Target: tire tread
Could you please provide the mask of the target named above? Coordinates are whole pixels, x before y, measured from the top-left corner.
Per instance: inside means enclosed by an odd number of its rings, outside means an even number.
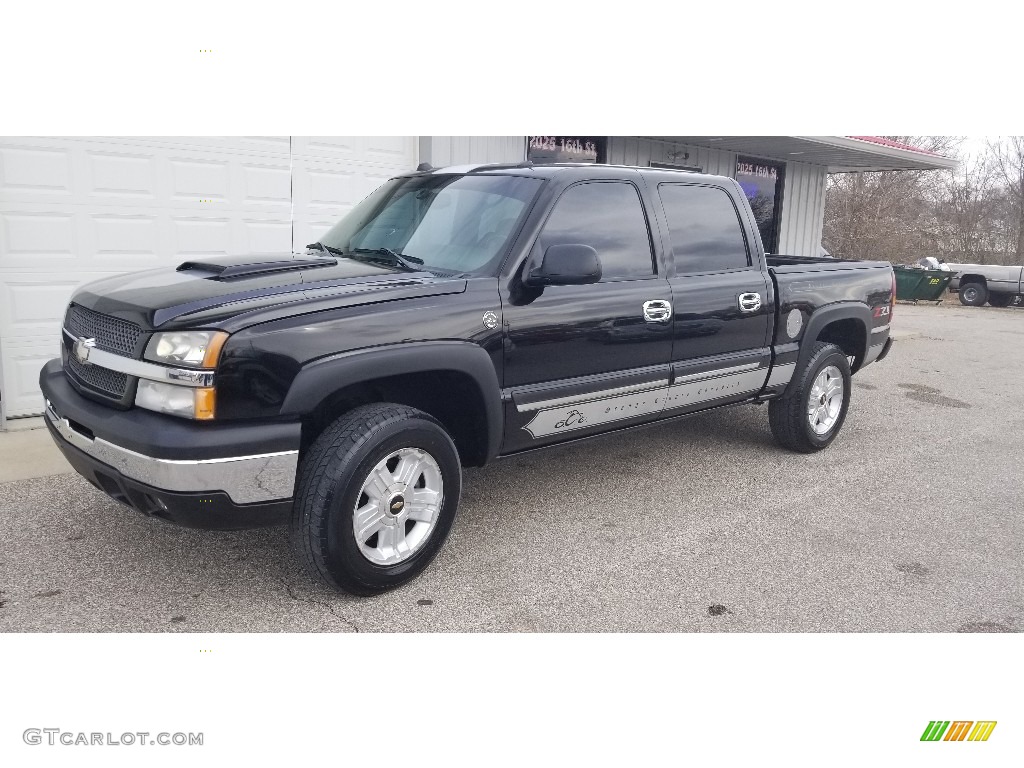
[[[347,458],[384,427],[401,420],[423,419],[442,427],[433,417],[412,407],[391,403],[376,403],[358,407],[334,421],[313,441],[300,465],[292,514],[290,533],[293,549],[308,573],[321,585],[334,589],[340,588],[353,594],[370,595],[378,593],[380,589],[334,571],[329,567],[327,532],[327,521],[332,499],[349,464]]]
[[[845,355],[840,348],[833,344],[825,342],[815,342],[805,367],[796,374],[798,378],[791,383],[786,395],[769,403],[769,426],[776,440],[785,448],[802,453],[811,453],[819,451],[831,443],[831,439],[824,445],[815,444],[808,436],[805,425],[806,419],[804,412],[809,375],[816,370],[822,357],[837,353],[845,359]],[[830,437],[834,438],[841,428],[841,422]],[[844,395],[847,400],[847,406],[850,394],[849,389]]]

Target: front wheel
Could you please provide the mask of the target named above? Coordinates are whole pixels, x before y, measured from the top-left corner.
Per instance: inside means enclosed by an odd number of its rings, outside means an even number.
[[[776,440],[785,447],[798,452],[809,453],[821,450],[830,445],[840,431],[848,410],[851,388],[850,364],[844,352],[834,344],[818,342],[814,346],[809,360],[790,385],[785,395],[769,403],[769,423]]]
[[[397,587],[418,575],[431,562],[446,539],[454,521],[461,488],[461,465],[456,447],[440,423],[426,413],[407,406],[387,403],[359,407],[332,422],[315,440],[302,459],[291,523],[291,537],[294,549],[312,577],[327,586],[358,595],[372,595]]]
[[[982,306],[988,298],[988,292],[986,288],[983,284],[975,282],[960,285],[959,294],[959,299],[962,304],[968,306]]]

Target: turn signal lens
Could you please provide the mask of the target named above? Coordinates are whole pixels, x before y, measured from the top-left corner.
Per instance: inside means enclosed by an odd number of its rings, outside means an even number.
[[[219,332],[212,335],[207,346],[203,360],[203,366],[206,368],[213,368],[217,367],[222,349],[229,335],[223,332]]]
[[[209,420],[215,418],[215,408],[216,392],[214,388],[198,388],[194,390],[195,394],[194,418],[198,420]]]

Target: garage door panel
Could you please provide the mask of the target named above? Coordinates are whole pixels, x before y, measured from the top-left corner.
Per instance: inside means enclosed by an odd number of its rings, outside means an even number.
[[[292,144],[292,155],[294,159],[305,159],[341,162],[359,166],[374,165],[386,167],[393,171],[405,172],[413,169],[416,164],[418,145],[415,137],[294,137]]]
[[[153,199],[157,196],[157,167],[156,158],[150,155],[146,155],[90,150],[85,153],[87,161],[88,176],[85,180],[89,194],[105,197],[112,196],[124,196]]]
[[[176,198],[190,201],[210,199],[226,200],[230,199],[228,161],[209,159],[188,159],[176,157],[169,159],[172,176],[172,187],[171,194]]]
[[[160,230],[158,217],[154,215],[138,214],[100,214],[91,216],[93,247],[86,249],[95,255],[97,262],[102,262],[106,268],[113,268],[115,263],[128,269],[136,268],[143,269],[155,265],[159,254]]]
[[[174,217],[173,222],[173,235],[176,254],[191,257],[207,255],[211,256],[224,255],[230,252],[230,223],[228,219],[198,218],[184,218]]]
[[[359,176],[355,172],[339,170],[332,168],[321,168],[319,169],[307,169],[307,184],[305,188],[308,192],[307,199],[302,202],[308,204],[335,206],[339,205],[350,206],[359,200]]]
[[[53,211],[0,210],[0,268],[22,266],[31,268],[45,261],[72,259],[75,249],[75,225],[73,214]]]
[[[367,156],[386,162],[405,165],[407,170],[412,170],[416,163],[409,167],[407,157],[415,157],[415,140],[409,137],[365,137],[365,152]]]
[[[312,159],[296,159],[293,174],[293,190],[296,213],[303,210],[316,211],[320,216],[329,215],[335,218],[340,217],[387,180],[397,174],[408,170],[348,166]]]
[[[245,237],[245,245],[244,250],[250,253],[289,253],[291,249],[292,225],[289,220],[258,220],[248,219],[243,222]]]
[[[356,159],[358,137],[317,137],[295,137],[292,149],[294,156],[326,157],[341,160],[351,160]]]
[[[66,195],[71,193],[71,158],[68,150],[16,145],[0,147],[0,190],[15,193],[41,193],[45,195]]]
[[[291,171],[288,165],[276,166],[244,163],[239,167],[242,196],[246,206],[258,206],[262,208],[275,204],[285,207],[291,207]]]
[[[49,336],[18,340],[6,339],[0,340],[0,367],[2,371],[4,386],[2,393],[4,410],[7,417],[31,416],[42,412],[44,405],[43,398],[38,388],[38,379],[41,368],[50,360],[60,355],[60,334],[53,334]]]
[[[6,274],[0,272],[0,328],[4,329],[3,338],[17,339],[57,333],[63,320],[64,310],[74,289],[85,280],[99,279],[95,273],[60,277],[48,277],[35,274]]]

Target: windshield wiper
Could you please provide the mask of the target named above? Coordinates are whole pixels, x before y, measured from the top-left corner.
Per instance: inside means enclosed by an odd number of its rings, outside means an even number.
[[[319,250],[323,253],[330,253],[339,256],[345,256],[342,250],[330,247],[318,242],[311,244],[309,244],[305,247],[309,250]]]
[[[416,257],[404,255],[390,249],[382,247],[374,249],[370,248],[354,248],[351,253],[359,254],[363,254],[386,257],[383,259],[375,259],[373,260],[380,261],[402,267],[409,271],[420,271],[416,265],[423,265],[423,260]]]

